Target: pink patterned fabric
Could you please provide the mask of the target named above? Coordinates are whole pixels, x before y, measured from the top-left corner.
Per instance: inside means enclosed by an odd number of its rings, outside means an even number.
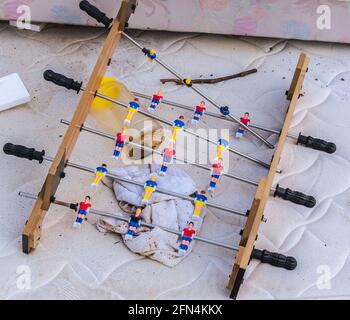
[[[276,0],[186,0],[139,0],[139,5],[135,15],[131,18],[130,27],[138,29],[146,29],[227,34],[299,39],[350,43],[350,1],[330,0],[292,0],[288,1]],[[28,5],[31,9],[32,21],[49,22],[83,25],[99,25],[78,8],[80,0],[1,0],[0,5],[0,19],[5,20],[17,19],[21,14],[16,10],[20,5]],[[110,16],[114,16],[122,0],[92,0],[90,1]],[[317,22],[323,15],[322,6],[326,6],[330,13],[330,29],[323,29],[318,27]]]

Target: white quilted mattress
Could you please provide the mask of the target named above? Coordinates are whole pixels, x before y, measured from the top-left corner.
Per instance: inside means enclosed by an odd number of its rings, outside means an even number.
[[[160,56],[186,76],[199,77],[222,76],[254,67],[258,67],[258,73],[251,76],[214,85],[201,85],[205,91],[221,103],[230,105],[236,116],[250,110],[253,122],[276,129],[281,128],[288,103],[284,94],[290,83],[301,50],[310,55],[311,62],[303,90],[306,94],[300,99],[290,132],[296,134],[300,132],[337,143],[337,152],[331,155],[296,146],[291,139],[287,141],[280,165],[283,174],[276,176],[275,183],[314,195],[318,202],[315,208],[309,209],[271,198],[268,202],[265,215],[268,221],[262,224],[256,247],[295,256],[299,266],[292,272],[251,261],[239,294],[238,299],[281,299],[350,298],[349,258],[350,242],[350,149],[349,145],[350,121],[350,47],[345,45],[268,39],[238,38],[226,36],[153,32],[134,33],[141,42],[157,48]],[[17,196],[18,191],[38,193],[46,174],[48,164],[39,165],[33,162],[8,157],[0,153],[0,160],[0,299],[227,299],[229,295],[226,286],[234,259],[234,252],[201,243],[196,243],[193,252],[174,269],[129,252],[118,235],[98,233],[94,225],[96,218],[91,216],[80,232],[71,228],[73,215],[63,208],[53,206],[46,219],[40,246],[30,256],[21,252],[21,231],[34,202]],[[66,27],[51,27],[38,34],[19,32],[0,23],[0,77],[13,72],[18,72],[33,97],[31,103],[0,113],[0,143],[12,142],[46,150],[48,155],[54,155],[67,127],[59,124],[61,118],[70,119],[78,100],[78,95],[47,83],[42,78],[43,70],[51,68],[82,81],[87,79],[96,60],[105,37],[101,29]],[[129,89],[150,94],[159,88],[159,77],[170,77],[160,66],[151,63],[124,39],[112,62],[112,69]],[[237,245],[239,238],[237,234],[244,224],[244,219],[209,210],[201,232],[202,236]],[[93,167],[110,157],[111,147],[110,142],[83,132],[71,160]],[[256,188],[224,178],[218,188],[215,201],[245,211],[250,205]],[[91,176],[68,168],[67,175],[56,194],[58,199],[74,202],[81,200],[82,186],[91,183]],[[231,157],[230,171],[255,180],[267,171],[236,157]],[[268,162],[272,154],[255,139],[234,142],[236,148]],[[190,90],[173,85],[166,85],[166,99],[194,105],[200,99]],[[92,202],[95,208],[112,212],[119,209],[110,190],[102,187]],[[31,289],[22,289],[18,284],[22,265],[27,266],[31,272]],[[199,183],[204,184],[208,177],[203,171],[183,166],[185,170]],[[180,111],[168,109],[161,116],[173,119]],[[208,118],[205,122],[205,127],[214,127],[218,124]],[[103,130],[89,118],[88,124]],[[263,135],[271,141],[276,141],[276,136]],[[229,122],[222,122],[220,126],[227,127]]]

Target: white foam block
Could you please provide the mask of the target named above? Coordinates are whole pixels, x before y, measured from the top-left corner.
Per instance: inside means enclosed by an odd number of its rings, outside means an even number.
[[[19,105],[26,103],[30,101],[30,95],[27,90],[22,81],[18,75],[14,73],[0,79],[0,111],[6,110]]]

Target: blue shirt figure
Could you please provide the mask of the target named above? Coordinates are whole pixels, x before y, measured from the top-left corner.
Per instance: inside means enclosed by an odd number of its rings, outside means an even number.
[[[107,173],[108,171],[106,167],[97,167],[96,170],[96,172]]]
[[[145,184],[145,187],[150,187],[155,188],[157,187],[157,183],[156,182],[151,180],[147,180]]]
[[[218,140],[218,144],[224,146],[225,148],[229,146],[229,142],[226,140],[221,138],[221,139]]]
[[[156,176],[152,176],[149,180],[148,179],[144,185],[144,193],[143,198],[141,202],[142,205],[148,205],[152,195],[155,191],[157,186],[156,180]]]
[[[91,185],[92,188],[94,188],[98,186],[101,182],[102,180],[106,175],[108,171],[107,169],[107,165],[106,164],[102,164],[102,166],[96,168],[95,171],[95,176],[93,181]]]
[[[139,108],[139,104],[137,102],[133,101],[129,102],[129,108],[134,108],[132,109],[138,110]]]
[[[201,194],[197,194],[195,197],[195,200],[204,202],[204,204],[207,200],[207,197],[205,195]]]
[[[185,125],[183,121],[178,119],[177,118],[174,122],[174,126],[181,128],[183,128]]]

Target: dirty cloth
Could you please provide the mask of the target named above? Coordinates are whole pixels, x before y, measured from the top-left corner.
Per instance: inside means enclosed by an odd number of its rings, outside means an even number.
[[[165,231],[158,227],[152,229],[141,227],[133,240],[125,240],[124,237],[128,229],[128,224],[112,218],[102,218],[97,226],[123,235],[124,243],[131,251],[148,257],[170,267],[177,265],[185,256],[191,252],[195,241],[192,242],[186,254],[184,255],[178,253],[177,249],[179,245],[179,236]],[[189,221],[192,221],[192,216],[194,207],[191,201],[156,192],[152,196],[149,206],[143,209],[143,217],[142,221],[178,231],[182,231],[187,226]],[[115,175],[135,181],[143,183],[149,179],[151,175],[156,175],[157,178],[158,188],[169,190],[186,195],[191,195],[197,191],[195,184],[192,178],[179,168],[175,167],[169,168],[167,175],[163,177],[158,175],[160,169],[160,165],[146,165],[142,166],[134,166],[118,167],[109,171]],[[126,202],[136,207],[141,206],[141,202],[143,195],[143,187],[133,185],[129,183],[122,182],[115,180],[113,184],[113,188],[118,201]],[[195,221],[195,229],[199,232],[205,213],[205,208],[203,214],[199,219]]]

